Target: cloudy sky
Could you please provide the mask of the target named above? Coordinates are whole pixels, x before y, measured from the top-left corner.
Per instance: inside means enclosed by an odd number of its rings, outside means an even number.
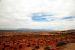
[[[0,30],[3,29],[3,30],[6,29],[8,30],[13,29],[25,28],[28,29],[41,29],[56,30],[64,30],[71,29],[75,29],[75,0],[0,0]]]

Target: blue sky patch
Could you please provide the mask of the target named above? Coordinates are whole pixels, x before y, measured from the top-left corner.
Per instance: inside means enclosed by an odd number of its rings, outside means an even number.
[[[51,20],[55,20],[50,16],[54,16],[52,14],[44,13],[34,13],[32,16],[32,20],[36,22],[47,22]]]
[[[61,19],[74,19],[75,17],[75,16],[66,16]]]
[[[48,20],[44,17],[38,16],[33,16],[32,19],[34,21],[40,22],[38,21],[42,22],[41,21],[43,22]]]

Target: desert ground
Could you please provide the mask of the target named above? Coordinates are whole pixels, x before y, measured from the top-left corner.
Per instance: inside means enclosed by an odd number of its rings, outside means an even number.
[[[75,32],[73,31],[61,31],[63,32],[59,31],[57,32],[0,32],[0,50],[75,50]]]

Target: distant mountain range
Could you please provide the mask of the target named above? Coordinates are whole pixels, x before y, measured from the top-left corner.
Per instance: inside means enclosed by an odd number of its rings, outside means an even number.
[[[0,30],[1,32],[5,31],[3,32],[9,32],[7,31],[12,32],[10,31],[14,32],[16,31],[17,32],[38,32],[43,31],[47,31],[48,32],[53,30],[41,29],[26,29],[22,28],[24,29],[20,29],[10,30]]]
[[[0,32],[52,32],[63,31],[70,31],[75,32],[75,29],[67,30],[52,30],[48,29],[50,30],[46,29],[29,29],[21,28],[21,29],[9,30],[0,30]]]

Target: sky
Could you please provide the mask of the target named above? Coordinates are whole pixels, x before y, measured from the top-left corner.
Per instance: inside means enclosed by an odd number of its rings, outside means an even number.
[[[7,30],[18,29],[22,28],[29,29],[40,29],[55,30],[62,30],[75,29],[75,0],[0,0],[0,30]]]

